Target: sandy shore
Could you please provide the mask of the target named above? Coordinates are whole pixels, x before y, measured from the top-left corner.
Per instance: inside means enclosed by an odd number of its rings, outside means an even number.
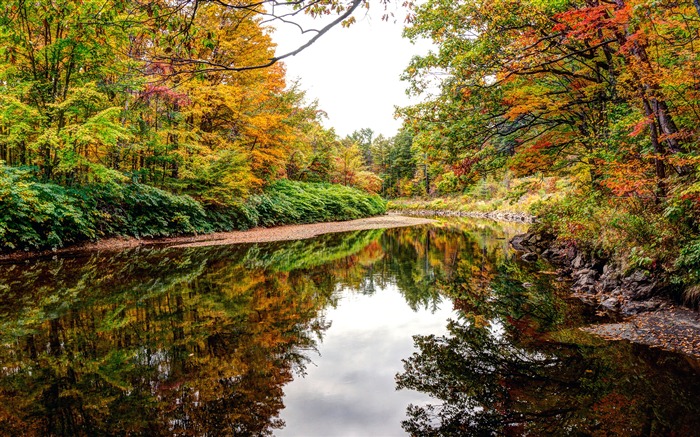
[[[269,228],[258,228],[246,231],[211,234],[173,245],[173,247],[194,247],[224,245],[240,243],[253,243],[307,239],[324,234],[374,229],[382,229],[413,226],[430,223],[434,220],[402,216],[379,216],[376,217],[339,222],[332,222],[298,225],[293,225]]]
[[[175,237],[152,239],[120,238],[111,238],[65,248],[54,251],[30,252],[14,252],[0,256],[0,260],[20,260],[40,256],[91,251],[104,251],[121,250],[140,246],[157,245],[165,245],[173,247],[194,247],[280,241],[307,239],[324,234],[346,232],[360,230],[379,229],[403,227],[432,223],[431,219],[411,217],[396,215],[385,215],[375,217],[346,221],[283,226],[270,228],[257,228],[246,231],[223,232],[194,236]]]

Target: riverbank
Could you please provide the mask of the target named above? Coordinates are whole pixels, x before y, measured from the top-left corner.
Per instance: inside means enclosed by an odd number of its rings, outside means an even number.
[[[506,174],[501,179],[494,176],[481,179],[460,193],[442,193],[419,197],[403,197],[388,199],[387,210],[415,213],[421,211],[435,212],[441,215],[482,218],[491,218],[501,220],[510,220],[509,216],[533,218],[532,211],[535,205],[560,199],[570,187],[570,183],[566,178],[544,177],[531,177],[513,178],[510,174]]]
[[[194,247],[250,243],[256,243],[308,239],[324,234],[376,229],[383,229],[413,226],[432,223],[431,219],[391,215],[384,215],[354,220],[260,228],[243,231],[220,232],[203,235],[147,239],[127,238],[111,238],[55,250],[19,252],[0,255],[0,261],[17,261],[36,257],[95,251],[117,251],[135,247],[146,246]]]
[[[625,340],[700,358],[700,314],[673,301],[668,293],[668,285],[665,278],[640,269],[625,271],[611,260],[597,257],[570,245],[559,242],[551,235],[534,232],[530,232],[512,238],[511,244],[525,261],[534,262],[540,257],[557,267],[560,279],[571,282],[572,295],[595,307],[601,312],[622,318],[619,322],[590,326],[582,329],[610,340]]]
[[[4,177],[0,171],[0,253],[32,252],[46,250],[56,250],[77,245],[88,245],[92,242],[106,240],[121,241],[122,237],[140,239],[197,235],[246,230],[252,228],[351,220],[380,215],[386,213],[386,202],[377,195],[336,184],[279,180],[268,185],[260,193],[225,204],[207,202],[182,194],[174,194],[155,187],[137,183],[86,186],[70,188],[16,177]]]
[[[393,215],[408,215],[426,217],[464,217],[482,219],[487,219],[499,221],[521,223],[535,223],[536,217],[530,214],[520,212],[498,211],[483,212],[469,211],[444,210],[424,209],[406,209],[404,210],[388,210],[386,214]]]

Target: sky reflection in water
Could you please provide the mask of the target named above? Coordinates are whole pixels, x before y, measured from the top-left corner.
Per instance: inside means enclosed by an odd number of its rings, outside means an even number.
[[[390,285],[385,289],[380,289],[373,295],[364,295],[348,290],[344,291],[337,308],[328,309],[326,317],[333,325],[326,332],[320,349],[321,355],[312,359],[316,366],[308,365],[306,377],[293,380],[285,389],[285,408],[281,415],[287,426],[275,433],[280,436],[405,435],[400,422],[406,418],[405,405],[426,403],[429,399],[425,394],[407,390],[396,391],[394,377],[402,368],[401,360],[409,356],[414,350],[412,334],[445,334],[447,319],[454,316],[451,300],[444,301],[435,312],[422,308],[417,311],[411,310],[395,286]]]

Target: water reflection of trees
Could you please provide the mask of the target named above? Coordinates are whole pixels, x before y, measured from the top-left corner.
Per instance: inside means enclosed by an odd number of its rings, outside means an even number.
[[[417,352],[405,362],[405,371],[396,377],[399,387],[420,390],[437,399],[432,405],[411,406],[404,428],[413,435],[546,434],[692,434],[698,424],[698,382],[677,357],[633,346],[598,342],[576,330],[586,316],[554,289],[548,276],[513,259],[507,247],[507,237],[518,230],[468,221],[446,221],[431,226],[330,235],[307,241],[180,250],[151,249],[1,266],[0,283],[0,431],[12,435],[193,434],[264,435],[283,425],[279,419],[285,384],[304,370],[330,323],[324,319],[324,309],[337,304],[340,289],[370,294],[395,286],[412,309],[434,308],[448,297],[463,316],[448,325],[449,335],[416,337]]]
[[[686,363],[679,357],[625,344],[604,343],[574,329],[582,324],[583,310],[560,297],[562,293],[553,288],[550,278],[514,261],[494,259],[493,276],[487,288],[471,287],[473,268],[466,266],[457,269],[447,290],[457,298],[456,305],[463,311],[460,320],[450,322],[447,336],[415,336],[417,351],[404,362],[404,371],[397,376],[397,386],[430,394],[437,402],[426,405],[410,405],[403,427],[412,435],[428,436],[467,435],[648,435],[668,434],[689,435],[699,428],[698,404],[687,401],[700,395],[700,387]]]
[[[261,435],[283,425],[277,416],[282,408],[283,387],[297,373],[303,373],[310,354],[329,325],[323,317],[323,308],[336,304],[338,289],[355,289],[369,294],[395,283],[412,308],[433,307],[441,300],[436,284],[449,283],[465,245],[476,244],[460,226],[448,225],[385,231],[369,231],[325,236],[307,241],[242,246],[189,249],[147,249],[44,260],[26,264],[5,265],[0,272],[0,377],[0,426],[8,434],[38,435],[151,434],[214,434]]]
[[[453,219],[428,226],[389,230],[381,237],[381,244],[387,255],[378,262],[367,279],[372,281],[372,286],[384,287],[394,283],[412,309],[424,308],[433,309],[447,296],[459,295],[462,287],[487,289],[491,277],[494,260],[503,258],[509,253],[507,237],[515,234],[521,228],[512,228],[495,223]]]
[[[303,373],[309,354],[329,325],[320,311],[335,300],[334,291],[343,278],[334,274],[337,266],[378,239],[381,230],[332,236],[310,241],[234,248],[212,248],[185,250],[144,250],[42,261],[27,265],[6,265],[0,273],[0,369],[0,428],[9,435],[193,434],[262,435],[282,425],[277,416],[282,408],[283,386],[297,373]]]

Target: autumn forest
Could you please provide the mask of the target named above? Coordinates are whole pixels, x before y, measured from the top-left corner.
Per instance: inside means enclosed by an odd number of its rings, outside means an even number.
[[[693,435],[699,427],[700,307],[700,0],[4,0],[0,2],[0,351],[0,435],[405,435]],[[400,78],[413,102],[394,109],[401,126],[389,137],[362,125],[342,136],[302,79],[289,78],[290,59],[329,35],[347,33],[369,10],[402,27],[406,41],[430,44],[430,50],[412,57]],[[287,225],[353,221],[377,221],[378,226],[283,235]],[[300,43],[283,52],[273,39],[280,23],[299,30]],[[231,242],[224,237],[254,228],[275,238]],[[110,240],[134,245],[109,247]]]
[[[303,88],[285,78],[284,56],[275,53],[270,22],[303,16],[334,19],[315,33],[309,44],[332,27],[351,26],[364,7],[387,8],[387,2],[325,0],[306,2],[234,2],[121,0],[69,2],[15,0],[3,2],[0,11],[0,157],[2,161],[0,223],[3,250],[53,248],[114,235],[153,236],[209,232],[297,222],[355,218],[382,213],[386,207],[382,198],[427,196],[467,203],[479,197],[499,198],[498,209],[514,209],[525,194],[534,194],[524,211],[539,216],[541,232],[620,260],[623,265],[672,272],[674,285],[692,289],[700,277],[699,203],[697,125],[700,115],[699,54],[700,11],[694,2],[604,1],[428,1],[414,5],[408,2],[404,37],[433,41],[431,53],[414,57],[403,76],[410,93],[423,97],[420,103],[397,110],[405,125],[395,137],[386,138],[362,127],[343,139],[324,125],[324,110],[306,98]]]

